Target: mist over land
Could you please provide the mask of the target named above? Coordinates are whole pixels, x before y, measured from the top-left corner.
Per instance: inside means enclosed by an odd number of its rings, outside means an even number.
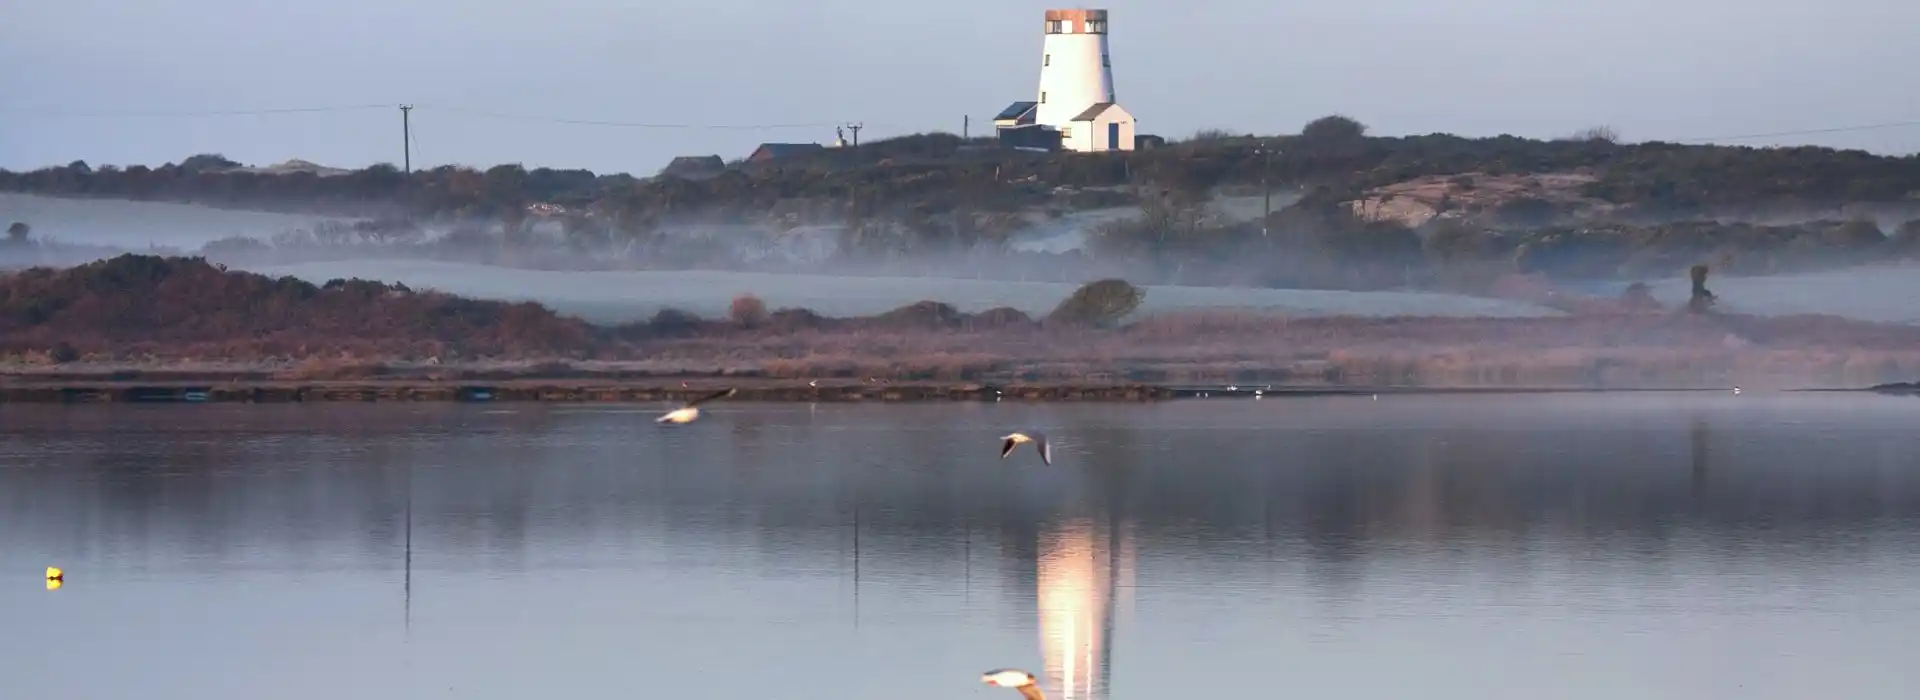
[[[1281,137],[1205,134],[1161,148],[1118,154],[1029,154],[935,133],[765,162],[678,164],[652,177],[522,168],[328,171],[304,162],[259,169],[207,154],[154,168],[72,165],[0,176],[0,217],[29,224],[9,233],[0,263],[71,267],[126,251],[203,257],[230,272],[127,260],[34,284],[98,294],[99,276],[159,280],[153,294],[179,295],[168,274],[281,299],[178,300],[203,306],[295,304],[361,289],[327,313],[385,315],[391,296],[442,293],[479,300],[526,301],[591,323],[578,344],[545,347],[493,340],[463,351],[458,337],[409,335],[412,321],[380,320],[391,340],[341,325],[329,343],[259,339],[279,331],[235,316],[232,343],[204,333],[177,336],[200,354],[143,342],[141,357],[299,361],[323,345],[367,363],[408,358],[535,359],[540,351],[683,371],[728,367],[784,376],[873,373],[924,376],[1135,374],[1141,376],[1304,376],[1401,381],[1520,382],[1523,375],[1603,382],[1730,377],[1910,379],[1916,367],[1903,335],[1920,329],[1906,299],[1920,298],[1920,160],[1825,149],[1760,149],[1621,142],[1602,130],[1553,141],[1366,136],[1364,125],[1336,115]],[[106,303],[75,300],[30,303],[12,346],[30,355],[61,314]],[[105,335],[48,356],[132,360]],[[1103,278],[1130,290],[1070,303],[1080,285]],[[212,281],[245,271],[304,283]],[[1706,288],[1688,280],[1690,269],[1712,273]],[[496,305],[501,319],[531,314]]]
[[[968,312],[1006,305],[1033,314],[1043,313],[1075,286],[1068,282],[1005,280],[1006,271],[960,259],[924,275],[783,273],[724,269],[645,271],[607,270],[605,260],[583,260],[583,269],[528,269],[487,263],[437,260],[399,251],[348,249],[330,252],[287,251],[286,255],[228,260],[230,266],[272,276],[290,275],[318,284],[336,278],[383,280],[483,299],[534,301],[599,324],[645,319],[663,308],[679,308],[705,316],[724,316],[733,297],[751,293],[776,305],[806,307],[830,315],[869,315],[925,299],[942,300]],[[35,234],[46,243],[34,264],[75,265],[131,251],[223,257],[214,242],[242,238],[267,242],[328,224],[349,225],[361,219],[227,209],[165,202],[60,198],[0,192],[0,219],[33,221]],[[1913,299],[1920,299],[1920,269],[1905,261],[1889,260],[1840,270],[1768,275],[1723,275],[1714,286],[1741,312],[1764,315],[1825,314],[1881,322],[1920,323]],[[1142,312],[1201,308],[1266,310],[1299,315],[1545,316],[1562,312],[1533,302],[1412,289],[1373,291],[1150,285]],[[1017,249],[1059,252],[1083,248],[1093,226],[1130,215],[1125,209],[1113,208],[1034,226],[1011,245]],[[1652,297],[1677,306],[1688,298],[1688,281],[1679,277],[1649,280]],[[1568,288],[1606,296],[1619,295],[1628,281],[1566,282]],[[17,265],[28,261],[2,250],[0,259]],[[1276,202],[1298,200],[1296,193],[1287,193]]]

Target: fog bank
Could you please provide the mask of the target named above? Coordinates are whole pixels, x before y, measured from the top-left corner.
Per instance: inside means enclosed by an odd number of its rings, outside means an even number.
[[[597,322],[616,322],[647,318],[662,308],[673,307],[712,317],[725,316],[733,297],[750,292],[772,307],[803,307],[832,316],[870,315],[922,300],[942,301],[968,313],[1006,305],[1034,315],[1046,313],[1074,290],[1075,284],[938,278],[866,277],[714,271],[544,271],[430,261],[362,260],[245,267],[251,271],[274,276],[289,275],[321,284],[332,278],[368,278],[486,299],[538,301],[564,313],[572,313]],[[1205,308],[1259,309],[1309,315],[1395,316],[1410,315],[1521,317],[1560,315],[1557,311],[1534,304],[1431,292],[1372,292],[1176,286],[1151,286],[1139,313]]]

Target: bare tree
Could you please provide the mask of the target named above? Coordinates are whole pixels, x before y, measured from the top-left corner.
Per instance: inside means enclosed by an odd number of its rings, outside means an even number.
[[[1618,132],[1609,126],[1602,125],[1587,128],[1576,132],[1570,136],[1568,140],[1611,143],[1618,143],[1619,139]]]

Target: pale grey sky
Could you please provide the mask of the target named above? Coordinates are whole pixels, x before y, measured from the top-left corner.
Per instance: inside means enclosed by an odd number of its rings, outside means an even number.
[[[973,115],[975,134],[1007,102],[1033,97],[1039,68],[1041,12],[1054,3],[1001,0],[937,3],[738,0],[282,0],[16,0],[0,16],[0,167],[23,169],[72,161],[157,164],[205,151],[260,165],[296,157],[345,168],[401,159],[399,114],[393,109],[241,116],[133,116],[166,113],[414,102],[415,165],[509,163],[649,174],[677,154],[746,155],[759,141],[831,141],[834,122],[865,121],[863,140],[916,131],[960,129],[962,115]],[[1741,135],[1920,120],[1919,4],[1910,0],[1451,0],[1161,0],[1111,0],[1112,42],[1117,95],[1146,132],[1178,137],[1202,128],[1289,133],[1317,115],[1346,112],[1383,133],[1555,136],[1606,123],[1630,140]],[[1896,153],[1920,152],[1920,126],[1742,141],[1754,144],[1802,142]],[[652,129],[504,119],[475,111],[582,120],[679,124],[823,124],[816,127],[761,130]]]

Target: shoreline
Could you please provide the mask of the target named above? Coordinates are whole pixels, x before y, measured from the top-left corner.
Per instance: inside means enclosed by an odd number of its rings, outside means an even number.
[[[683,380],[606,378],[477,380],[409,378],[307,381],[260,378],[218,380],[158,376],[127,378],[28,378],[0,375],[0,404],[81,403],[135,403],[500,402],[634,403],[682,401],[729,387],[738,392],[724,401],[769,402],[929,402],[942,401],[1145,402],[1211,398],[1256,400],[1261,398],[1391,395],[1520,395],[1562,393],[1729,393],[1732,387],[1474,386],[1382,386],[1314,384],[1268,385],[1030,382],[995,384],[972,382],[900,382],[822,381],[700,377]],[[1920,384],[1891,384],[1870,387],[1775,389],[1793,393],[1867,393],[1920,396]]]

